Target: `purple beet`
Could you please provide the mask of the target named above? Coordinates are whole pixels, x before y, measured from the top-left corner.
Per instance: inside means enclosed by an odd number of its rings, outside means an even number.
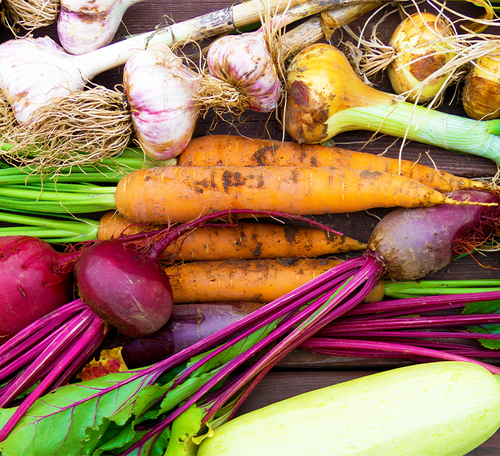
[[[49,243],[30,236],[6,236],[0,238],[0,270],[2,271],[0,289],[0,343],[4,342],[11,337],[33,322],[73,299],[74,285],[73,266],[78,256],[78,252],[65,254],[55,251]]]
[[[226,302],[222,303],[184,304],[174,305],[171,317],[167,324],[154,333],[143,337],[127,337],[119,336],[103,342],[102,348],[122,347],[121,354],[126,365],[130,368],[136,368],[150,365],[177,353],[224,328],[261,307],[263,303],[245,302]]]
[[[443,205],[428,208],[406,209],[398,209],[388,214],[378,223],[369,240],[369,249],[381,256],[388,265],[390,278],[397,280],[415,280],[421,278],[446,266],[460,253],[460,246],[469,246],[472,250],[486,240],[498,222],[500,211],[499,207],[470,205],[466,206]],[[500,199],[492,193],[477,191],[459,191],[449,194],[452,198],[462,201],[468,199],[475,202],[500,203]]]
[[[157,250],[153,249],[144,253],[129,243],[125,243],[121,240],[110,240],[97,243],[83,253],[75,268],[80,295],[87,306],[91,308],[97,315],[127,336],[138,337],[153,333],[161,328],[168,320],[172,312],[173,296],[170,282],[159,260]]]

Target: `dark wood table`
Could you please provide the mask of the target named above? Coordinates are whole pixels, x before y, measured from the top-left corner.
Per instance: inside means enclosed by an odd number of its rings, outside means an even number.
[[[348,358],[334,358],[297,351],[288,356],[263,379],[240,410],[242,413],[303,392],[405,364],[399,360],[375,360]],[[124,35],[153,30],[158,24],[178,22],[231,5],[230,0],[208,0],[188,1],[146,0],[129,8],[123,19],[119,32]],[[455,174],[470,177],[487,177],[496,175],[496,165],[487,159],[446,151],[438,148],[411,142],[403,148],[403,158],[430,165]],[[281,139],[283,134],[281,126],[273,115],[246,112],[240,121],[228,118],[231,122],[219,121],[214,124],[214,116],[210,113],[199,121],[195,133],[195,137],[209,133],[237,134],[253,137]],[[472,258],[463,258],[429,277],[436,279],[499,278],[500,253],[491,253],[480,258],[482,265]],[[350,236],[366,242],[379,217],[385,214],[387,210],[374,210],[369,213],[344,214],[319,217],[322,221]],[[356,131],[339,135],[335,139],[336,146],[376,154],[385,153],[391,157],[399,157],[401,140],[394,142],[394,138],[378,136],[371,142],[365,145],[372,133]],[[472,452],[471,456],[491,456],[500,454],[500,431],[495,436]],[[117,68],[97,76],[94,82],[111,87],[122,82],[122,68]],[[399,20],[399,15],[393,15],[380,30],[380,39],[387,43]],[[446,101],[440,110],[461,115],[465,115],[457,98],[452,99],[451,89]],[[461,2],[451,2],[453,6],[472,15],[479,15],[483,10]],[[48,35],[57,40],[55,25],[34,31],[35,36]],[[376,81],[376,88],[388,91],[392,89],[385,78]],[[356,31],[367,22],[367,14],[350,25]],[[4,28],[0,30],[0,42],[12,38],[10,32]],[[339,40],[342,35],[337,31],[331,43],[344,49]],[[289,136],[285,135],[285,139],[290,140]]]

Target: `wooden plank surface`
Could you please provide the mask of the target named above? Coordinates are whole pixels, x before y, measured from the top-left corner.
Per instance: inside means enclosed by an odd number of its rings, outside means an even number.
[[[385,369],[404,364],[401,360],[370,360],[343,358],[334,358],[297,351],[284,358],[277,369],[268,374],[252,394],[239,412],[242,413],[295,394],[364,375],[380,369]],[[178,1],[146,0],[130,7],[124,17],[118,33],[125,35],[154,30],[157,25],[182,21],[198,15],[227,7],[232,2],[223,0]],[[496,175],[496,167],[493,162],[482,158],[454,153],[430,146],[410,143],[403,150],[403,158],[429,165],[460,175],[477,178]],[[198,123],[194,136],[204,135],[210,132],[216,134],[239,134],[251,137],[280,139],[284,136],[280,124],[273,115],[248,112],[240,119],[228,119],[214,123],[215,117],[210,113]],[[479,258],[463,258],[431,276],[436,279],[481,278],[499,278],[500,253],[496,252]],[[344,214],[319,217],[321,221],[350,236],[366,242],[378,220],[388,210],[374,210],[369,213]],[[401,142],[388,137],[381,136],[368,143],[372,135],[366,132],[348,132],[334,138],[337,146],[355,150],[360,149],[366,152],[377,154],[384,153],[391,157],[399,157]],[[492,456],[500,454],[500,432],[469,455],[475,456]],[[94,82],[111,87],[122,82],[122,68],[116,68],[97,76]],[[465,115],[460,103],[449,95],[441,110],[456,114]],[[387,42],[398,21],[395,14],[381,31],[380,39]],[[458,2],[451,2],[458,8],[474,15],[481,14],[481,9]],[[52,26],[34,32],[35,36],[47,35],[57,40],[56,27]],[[8,30],[3,27],[0,31],[0,42],[13,38]],[[367,22],[367,15],[350,25],[356,31]],[[377,89],[391,90],[387,79],[377,81]],[[341,34],[337,33],[332,42],[342,48],[339,40]],[[291,140],[286,133],[283,138]]]

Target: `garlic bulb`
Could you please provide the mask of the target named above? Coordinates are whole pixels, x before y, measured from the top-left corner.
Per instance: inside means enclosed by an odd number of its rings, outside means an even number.
[[[133,4],[142,0],[61,0],[60,11],[57,23],[57,30],[59,39],[64,49],[71,54],[82,54],[94,50],[111,43],[117,31],[126,10]]]
[[[500,117],[500,51],[495,51],[487,55],[478,58],[471,69],[467,74],[463,89],[462,96],[463,106],[468,116],[477,120],[488,120]]]
[[[47,104],[51,99],[65,95],[76,89],[82,89],[85,82],[92,80],[96,75],[125,63],[130,56],[154,42],[165,43],[171,46],[175,43],[179,44],[187,41],[199,40],[243,26],[254,23],[259,14],[261,0],[250,0],[243,3],[175,24],[165,29],[138,34],[129,38],[80,55],[72,55],[67,53],[49,37],[39,38],[23,38],[6,42],[0,44],[0,88],[10,103],[19,122],[24,122],[39,104]],[[306,0],[289,0],[288,4],[280,0],[266,0],[279,12],[289,5],[306,4]]]
[[[199,108],[192,95],[196,91],[198,76],[182,63],[181,59],[174,54],[168,46],[160,43],[151,46],[146,50],[138,52],[127,61],[124,70],[124,85],[130,107],[133,123],[138,141],[147,155],[155,159],[166,159],[175,157],[183,151],[191,139],[199,113]]]
[[[228,35],[218,39],[211,45],[207,54],[207,62],[211,75],[226,81],[244,94],[243,98],[247,99],[245,108],[259,112],[269,112],[276,108],[281,94],[281,86],[277,71],[265,39],[264,33],[261,28],[259,31],[242,35]]]
[[[282,92],[282,86],[278,72],[284,65],[283,60],[286,56],[274,49],[275,38],[278,31],[287,25],[304,18],[331,8],[339,8],[338,0],[310,0],[302,4],[294,6],[288,1],[288,7],[281,13],[274,16],[264,15],[261,28],[254,32],[237,35],[227,35],[214,41],[209,48],[206,59],[210,75],[225,82],[239,93],[234,104],[241,111],[248,109],[259,112],[272,112],[278,105]],[[290,47],[299,47],[292,37],[283,48],[278,39],[276,50],[288,53]],[[322,29],[320,34],[315,33],[315,41],[324,35]],[[351,12],[345,15],[355,17],[357,13]],[[318,22],[318,28],[322,28]]]
[[[408,101],[423,103],[433,99],[441,90],[447,79],[447,74],[435,73],[440,69],[455,56],[451,46],[446,43],[446,39],[454,35],[453,30],[448,22],[444,17],[425,12],[419,12],[408,17],[395,29],[389,44],[392,48],[396,57],[389,65],[387,70],[394,91],[398,94],[408,94]],[[431,78],[434,73],[438,74],[435,78]]]
[[[0,46],[0,88],[9,102],[18,122],[26,122],[29,116],[39,107],[47,103],[50,98],[68,95],[71,91],[83,88],[85,83],[82,75],[72,59],[61,47],[48,37],[41,38],[26,38],[9,40]]]

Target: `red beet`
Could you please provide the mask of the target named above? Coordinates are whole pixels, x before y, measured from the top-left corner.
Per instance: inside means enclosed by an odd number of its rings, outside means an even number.
[[[100,241],[75,254],[78,259],[74,269],[79,293],[81,298],[65,305],[31,324],[0,348],[0,382],[8,381],[0,391],[0,407],[4,407],[26,390],[39,383],[23,400],[0,433],[0,441],[8,434],[17,421],[42,394],[63,384],[76,372],[84,361],[101,343],[112,325],[128,337],[141,337],[156,331],[166,324],[172,313],[173,299],[170,283],[160,261],[160,256],[165,247],[196,228],[219,219],[242,214],[260,215],[291,218],[333,231],[329,228],[306,218],[282,213],[241,209],[237,210],[227,210],[202,216],[195,220],[161,230],[112,240]]]
[[[74,278],[72,273],[74,263],[78,255],[76,252],[67,254],[56,252],[50,244],[36,238],[27,236],[6,236],[0,238],[0,269],[2,273],[0,277],[0,331],[0,344],[33,322],[73,299],[73,292]]]
[[[172,312],[173,296],[170,282],[159,260],[156,249],[143,253],[134,246],[121,240],[99,241],[83,253],[75,269],[80,295],[82,299],[97,315],[127,336],[138,337],[153,333],[166,324]]]
[[[370,249],[382,257],[388,265],[390,278],[397,280],[416,280],[444,267],[465,250],[458,247],[469,246],[472,250],[486,240],[494,228],[499,226],[499,206],[480,206],[476,205],[460,206],[442,204],[437,206],[427,208],[397,209],[387,215],[378,223],[371,236],[368,245]],[[500,199],[493,193],[477,191],[459,191],[447,195],[461,201],[468,199],[475,202],[492,203],[500,203]]]

